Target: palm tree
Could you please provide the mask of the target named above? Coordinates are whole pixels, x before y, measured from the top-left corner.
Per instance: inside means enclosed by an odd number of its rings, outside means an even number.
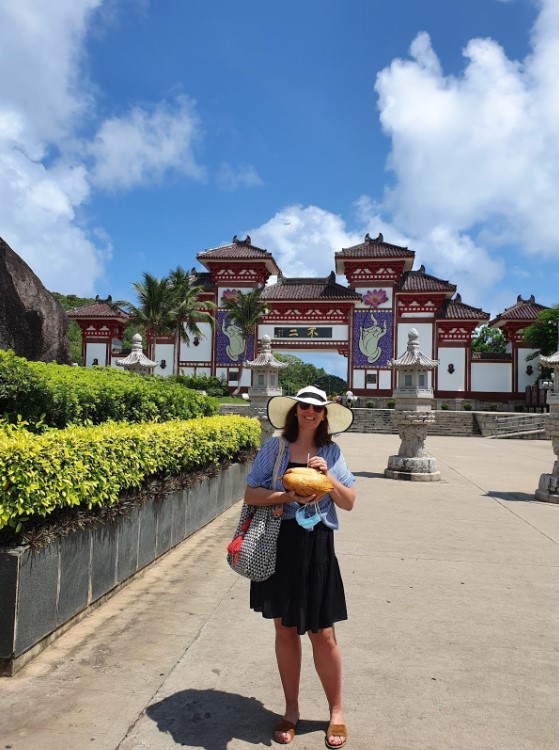
[[[180,265],[169,274],[168,283],[171,300],[171,316],[173,320],[175,335],[175,362],[176,374],[179,374],[180,348],[180,342],[184,341],[189,345],[191,337],[195,340],[203,338],[204,334],[199,327],[199,323],[209,323],[211,327],[215,325],[215,318],[212,312],[217,307],[213,302],[200,299],[203,289],[191,283],[191,276]]]
[[[232,322],[238,326],[244,339],[244,350],[240,365],[238,385],[232,395],[236,395],[240,392],[244,363],[247,357],[248,347],[250,336],[255,334],[259,320],[267,313],[267,305],[261,298],[262,289],[254,289],[245,294],[241,293],[222,300],[222,305],[227,310],[227,315]]]
[[[136,291],[139,302],[137,306],[130,303],[126,304],[130,315],[129,323],[142,326],[147,336],[151,341],[148,352],[148,356],[152,357],[155,337],[163,335],[168,335],[174,331],[174,320],[172,312],[172,305],[169,282],[165,277],[160,279],[144,271],[142,282],[133,282],[132,286]]]

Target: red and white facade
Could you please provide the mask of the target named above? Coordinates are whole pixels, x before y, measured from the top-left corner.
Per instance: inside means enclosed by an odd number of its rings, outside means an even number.
[[[268,303],[268,313],[261,319],[254,341],[249,341],[247,360],[257,355],[255,344],[264,334],[270,336],[274,352],[332,351],[346,357],[348,387],[357,396],[390,397],[395,387],[394,374],[388,363],[405,352],[410,328],[418,329],[422,352],[441,363],[431,375],[435,396],[447,399],[507,400],[524,398],[524,388],[537,380],[537,369],[525,361],[531,351],[522,346],[520,331],[531,324],[543,306],[522,298],[490,322],[488,313],[463,303],[456,285],[428,274],[423,266],[413,271],[414,251],[385,242],[381,234],[374,239],[367,235],[362,243],[335,253],[335,271],[322,278],[288,278],[283,275],[270,252],[252,245],[250,237],[198,253],[197,259],[205,270],[191,272],[192,284],[203,288],[203,297],[217,306],[215,327],[201,323],[202,337],[188,344],[181,342],[177,353],[174,337],[148,341],[150,356],[158,362],[156,374],[171,374],[176,361],[181,374],[202,373],[224,378],[231,387],[237,387],[241,361],[244,355],[244,340],[223,307],[223,298],[257,288],[262,289],[262,299]],[[84,338],[84,360],[89,367],[96,357],[100,364],[114,364],[110,345],[126,323],[120,315],[102,315],[95,304],[69,314],[79,322]],[[485,323],[502,328],[508,343],[507,354],[491,358],[471,353],[471,340],[475,328]],[[248,368],[243,371],[242,387],[249,387],[251,374]],[[336,280],[345,276],[345,285]]]

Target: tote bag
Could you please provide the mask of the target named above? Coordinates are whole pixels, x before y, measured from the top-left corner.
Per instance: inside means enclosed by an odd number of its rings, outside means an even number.
[[[263,581],[269,578],[275,571],[277,540],[281,524],[282,506],[250,506],[243,503],[239,521],[233,539],[227,549],[227,561],[230,567],[238,574],[254,581]],[[285,440],[281,438],[272,476],[272,488],[275,488],[279,468],[285,447]]]

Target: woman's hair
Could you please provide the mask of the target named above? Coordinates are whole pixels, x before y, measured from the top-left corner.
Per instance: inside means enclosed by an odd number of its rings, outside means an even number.
[[[282,434],[285,439],[289,442],[293,442],[298,438],[299,432],[299,427],[297,415],[297,406],[298,402],[295,402],[286,415],[285,424]],[[325,418],[320,421],[315,433],[315,440],[317,447],[332,443],[332,437],[329,431],[327,409],[324,410]]]

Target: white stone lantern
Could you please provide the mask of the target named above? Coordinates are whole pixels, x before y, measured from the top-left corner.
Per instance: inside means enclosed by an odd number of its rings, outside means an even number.
[[[157,362],[152,361],[143,353],[142,346],[142,338],[140,334],[136,333],[132,339],[133,343],[131,353],[126,357],[121,359],[117,359],[115,363],[128,371],[143,375],[148,375],[157,366]]]
[[[395,410],[392,416],[392,422],[397,428],[402,442],[397,455],[390,456],[384,473],[387,478],[421,481],[438,481],[440,476],[435,458],[427,454],[424,446],[428,428],[436,419],[432,411],[433,389],[429,385],[429,372],[435,369],[439,364],[438,360],[433,360],[421,352],[419,346],[419,333],[413,328],[409,331],[407,350],[400,358],[391,360],[390,365],[397,371],[397,387],[394,392]]]
[[[272,435],[273,429],[267,418],[267,404],[269,399],[274,396],[282,395],[282,390],[279,384],[279,370],[286,368],[289,364],[278,361],[272,353],[270,336],[264,335],[261,340],[261,350],[254,360],[245,362],[245,366],[252,371],[252,383],[248,390],[250,399],[250,414],[260,419],[262,430],[261,441],[262,443]]]

